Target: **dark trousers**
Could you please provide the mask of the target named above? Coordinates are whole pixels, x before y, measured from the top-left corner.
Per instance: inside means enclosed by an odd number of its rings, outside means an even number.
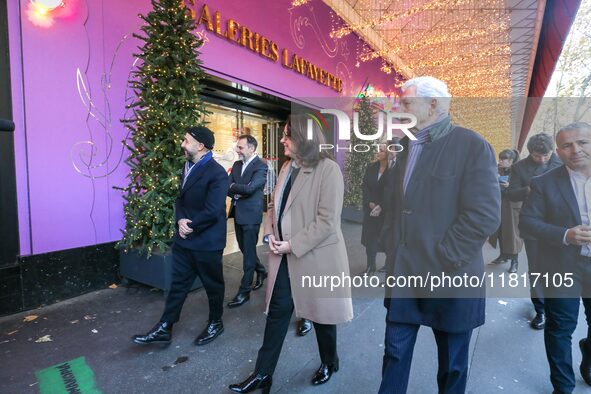
[[[367,267],[369,269],[376,270],[376,259],[378,251],[378,249],[377,245],[372,244],[365,247],[366,251],[366,255]]]
[[[543,267],[540,267],[538,259],[538,241],[534,240],[524,239],[525,246],[528,263],[528,271],[530,275],[530,291],[531,299],[535,309],[536,313],[544,313],[544,300],[542,280],[538,280],[535,287],[531,285],[535,282],[535,278],[531,278],[531,273],[544,273]]]
[[[266,374],[272,375],[276,367],[285,337],[287,333],[294,308],[294,304],[292,298],[286,256],[283,256],[275,283],[266,321],[263,344],[259,351],[255,369],[255,373]],[[329,364],[335,363],[338,357],[336,347],[337,334],[336,325],[319,324],[314,322],[314,326],[321,360],[322,363]]]
[[[564,272],[570,272],[574,283],[571,287],[551,287],[547,289],[547,297],[545,301],[545,307],[547,318],[544,333],[544,338],[547,358],[550,368],[550,378],[555,391],[562,393],[571,393],[575,386],[575,376],[572,366],[572,335],[576,328],[579,314],[580,298],[582,298],[587,324],[587,338],[591,340],[591,257],[581,257],[575,264],[564,268],[562,272],[550,272],[553,276],[558,275],[565,276]]]
[[[172,249],[173,257],[173,261],[172,284],[166,300],[165,309],[160,321],[174,323],[178,321],[185,300],[197,275],[200,277],[206,292],[209,304],[209,320],[220,320],[223,313],[223,303],[225,287],[223,275],[223,267],[222,262],[223,250],[217,251],[197,251],[184,248],[175,244]]]
[[[572,335],[576,328],[578,319],[580,302],[580,298],[546,298],[545,304],[547,319],[544,334],[544,338],[547,358],[550,366],[550,377],[554,390],[564,393],[571,393],[575,387],[575,377],[572,365]],[[588,325],[591,324],[591,298],[582,298]]]
[[[260,261],[257,255],[256,247],[258,240],[260,224],[256,224],[240,225],[235,223],[234,225],[236,237],[239,247],[243,255],[243,275],[239,291],[241,293],[249,293],[251,289],[255,270],[259,274],[263,274],[267,271],[264,266]]]
[[[379,391],[380,394],[403,394],[407,392],[408,382],[413,353],[417,335],[420,325],[391,322],[387,322],[385,338],[385,352],[382,370],[382,380]],[[433,329],[438,351],[438,365],[437,380],[439,392],[447,394],[464,393],[466,388],[468,372],[469,347],[472,330],[461,333],[449,333]]]

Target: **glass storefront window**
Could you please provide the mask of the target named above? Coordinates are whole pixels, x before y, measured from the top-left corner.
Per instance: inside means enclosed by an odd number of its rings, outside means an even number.
[[[248,134],[254,136],[257,140],[258,144],[257,149],[259,156],[263,157],[263,125],[269,121],[258,115],[243,112],[241,116],[243,126],[241,130],[238,129],[237,122],[236,110],[216,105],[207,105],[207,110],[213,112],[207,117],[208,126],[215,134],[214,158],[229,172],[234,162],[239,159],[235,149],[238,136],[242,134]]]

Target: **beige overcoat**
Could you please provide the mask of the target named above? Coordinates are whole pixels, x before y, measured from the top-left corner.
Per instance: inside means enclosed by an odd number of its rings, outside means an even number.
[[[281,220],[283,240],[290,240],[292,251],[287,257],[292,296],[297,317],[305,318],[321,324],[337,324],[352,320],[353,314],[350,284],[330,290],[330,276],[336,276],[340,278],[349,276],[349,263],[341,228],[341,217],[344,189],[343,177],[338,164],[329,159],[322,159],[315,168],[302,167],[291,189]],[[281,168],[264,224],[265,234],[273,234],[279,239],[277,224],[281,195],[291,167],[291,161],[287,161]],[[268,254],[268,279],[266,283],[266,306],[265,313],[268,313],[269,305],[282,255]],[[319,279],[328,278],[327,286],[315,287],[301,281],[306,276],[316,280],[316,284],[320,284]]]
[[[521,202],[514,202],[504,198],[502,202],[502,220],[501,224],[502,228],[502,240],[501,251],[510,254],[516,254],[520,253],[523,247],[523,241],[520,236],[518,227],[520,211],[523,203]]]
[[[520,238],[518,226],[520,212],[523,202],[514,202],[504,197],[501,204],[501,226],[500,230],[502,235],[500,245],[500,252],[507,254],[519,254],[523,247],[523,240]],[[489,238],[490,244],[495,248],[499,239],[499,233],[498,231]]]

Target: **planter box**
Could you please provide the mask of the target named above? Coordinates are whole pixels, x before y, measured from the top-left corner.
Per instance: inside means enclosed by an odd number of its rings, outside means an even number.
[[[154,253],[149,259],[135,251],[124,252],[120,250],[120,275],[125,278],[163,290],[167,294],[170,289],[172,280],[172,271],[173,257],[170,251],[165,254]],[[202,287],[201,279],[197,276],[191,290],[194,290]]]
[[[363,211],[359,209],[352,207],[347,206],[343,207],[341,218],[348,221],[361,224],[362,222],[363,224]]]

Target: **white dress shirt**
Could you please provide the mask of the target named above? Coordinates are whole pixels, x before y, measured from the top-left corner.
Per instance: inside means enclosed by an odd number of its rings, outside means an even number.
[[[591,207],[591,178],[586,177],[580,173],[570,169],[571,168],[566,167],[570,178],[571,183],[577,202],[578,208],[581,218],[581,225],[589,226],[591,222],[589,207]],[[583,245],[581,249],[581,256],[591,256],[591,245]],[[567,246],[568,244],[566,237],[568,230],[564,233],[563,242]]]
[[[243,164],[241,172],[241,176],[243,175],[246,168],[252,161],[252,160],[258,156],[258,154],[254,153],[248,161],[244,162],[243,163]]]

